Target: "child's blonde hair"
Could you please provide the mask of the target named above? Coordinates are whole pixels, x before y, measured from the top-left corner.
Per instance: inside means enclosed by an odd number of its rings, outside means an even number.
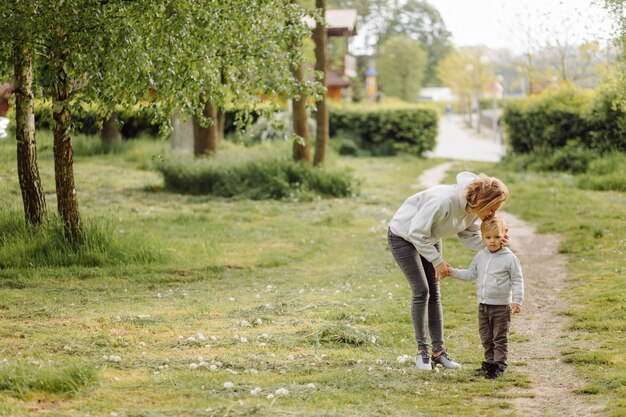
[[[502,204],[507,200],[509,193],[508,189],[504,183],[498,179],[481,173],[465,190],[465,197],[467,202],[466,207],[466,211],[479,211],[483,209],[487,209],[498,204]]]
[[[483,235],[488,231],[492,231],[496,230],[505,234],[507,230],[507,225],[503,218],[499,216],[495,215],[481,222],[481,232]]]

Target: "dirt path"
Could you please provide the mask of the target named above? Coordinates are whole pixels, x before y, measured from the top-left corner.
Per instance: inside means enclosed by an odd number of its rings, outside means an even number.
[[[604,404],[594,404],[587,402],[590,398],[575,394],[575,390],[584,384],[575,374],[573,367],[560,361],[560,352],[572,346],[576,343],[564,335],[564,327],[567,323],[567,318],[558,314],[568,308],[568,304],[559,294],[564,285],[565,274],[565,258],[558,253],[559,235],[536,234],[533,226],[509,213],[500,212],[507,222],[510,232],[510,246],[519,258],[523,268],[525,283],[525,298],[523,314],[514,316],[512,324],[512,331],[518,340],[511,345],[509,362],[524,365],[513,365],[516,372],[524,373],[531,381],[530,389],[516,388],[508,393],[514,398],[509,400],[515,407],[517,414],[527,417],[569,416],[598,416],[603,415]],[[425,171],[418,180],[423,187],[439,184],[448,169],[452,167],[454,163],[445,163]]]

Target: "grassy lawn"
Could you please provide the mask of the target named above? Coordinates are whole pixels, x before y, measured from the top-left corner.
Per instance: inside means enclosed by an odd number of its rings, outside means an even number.
[[[447,280],[442,283],[447,347],[465,365],[461,370],[419,373],[413,369],[414,344],[409,314],[409,288],[386,247],[386,225],[398,205],[413,192],[419,173],[441,161],[405,157],[341,159],[331,161],[334,166],[349,167],[362,182],[360,196],[344,199],[317,199],[311,202],[234,200],[163,192],[161,176],[147,169],[154,155],[167,154],[168,143],[140,142],[118,155],[75,157],[75,175],[82,216],[114,222],[118,235],[150,245],[161,256],[157,262],[106,267],[0,268],[0,415],[96,416],[286,416],[370,416],[514,415],[507,388],[529,386],[519,363],[504,378],[491,382],[475,375],[483,354],[475,323],[475,288]],[[571,330],[581,339],[579,349],[562,353],[590,380],[586,394],[605,395],[615,416],[624,404],[625,357],[623,344],[624,312],[624,194],[573,190],[569,178],[513,174],[491,165],[460,165],[503,177],[514,195],[506,208],[546,230],[565,234],[562,250],[568,255],[571,279],[567,294],[573,301]],[[20,210],[21,203],[12,141],[0,142],[0,211]],[[40,166],[50,212],[56,209],[50,139],[40,134]],[[467,264],[473,255],[452,238],[445,242],[446,257],[456,264]]]

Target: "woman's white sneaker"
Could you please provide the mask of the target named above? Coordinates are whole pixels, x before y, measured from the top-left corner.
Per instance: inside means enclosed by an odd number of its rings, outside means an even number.
[[[433,356],[432,359],[433,364],[439,364],[445,368],[450,369],[458,369],[462,366],[460,364],[454,361],[450,358],[445,350],[437,357]]]
[[[428,352],[426,351],[420,351],[417,355],[415,361],[416,365],[416,369],[421,370],[432,370],[432,367],[431,358]]]

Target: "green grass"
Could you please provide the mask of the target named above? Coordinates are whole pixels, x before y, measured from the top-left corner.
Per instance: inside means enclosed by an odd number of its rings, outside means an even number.
[[[407,157],[330,159],[334,167],[349,168],[362,183],[358,197],[304,201],[233,200],[208,196],[181,195],[164,191],[161,175],[146,170],[153,158],[169,152],[159,143],[139,141],[129,150],[119,154],[76,156],[75,171],[79,205],[84,217],[114,219],[116,229],[137,237],[165,257],[153,263],[127,263],[96,267],[76,266],[2,267],[0,274],[0,373],[17,368],[36,376],[41,363],[63,376],[68,363],[94,370],[94,375],[70,392],[42,390],[29,383],[28,376],[0,391],[0,415],[82,416],[87,415],[154,416],[292,415],[307,416],[369,416],[515,415],[510,401],[512,388],[529,388],[521,363],[514,364],[504,378],[491,382],[475,375],[483,354],[476,327],[474,287],[446,280],[442,283],[447,347],[466,365],[458,372],[416,373],[410,361],[399,363],[398,356],[415,354],[409,311],[410,290],[385,245],[386,224],[402,201],[413,192],[420,172],[441,162]],[[624,390],[611,376],[623,371],[623,352],[617,331],[594,330],[602,325],[619,326],[619,277],[624,265],[616,258],[623,219],[623,194],[576,190],[571,177],[516,176],[501,171],[514,196],[507,208],[549,231],[562,231],[567,237],[572,280],[568,292],[577,307],[570,312],[575,334],[603,342],[585,345],[610,362],[587,365],[578,350],[563,352],[590,377],[589,390],[606,397],[616,416]],[[21,205],[14,158],[14,142],[0,142],[0,205],[17,210]],[[55,207],[52,159],[43,155],[40,168],[50,211]],[[446,257],[456,264],[467,264],[473,256],[455,238],[445,241]],[[598,231],[603,235],[578,242],[577,233],[591,236]],[[280,387],[289,390],[288,396],[275,396]],[[262,388],[258,397],[249,392],[256,387]],[[555,195],[568,204],[554,204]],[[617,297],[618,302],[607,303],[608,296]]]

